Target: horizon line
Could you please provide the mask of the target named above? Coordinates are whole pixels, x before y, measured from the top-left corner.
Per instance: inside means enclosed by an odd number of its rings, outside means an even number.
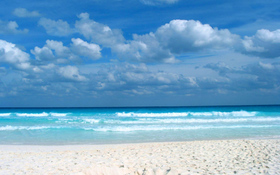
[[[255,104],[257,105],[251,104],[247,104],[249,105],[197,105],[181,106],[108,106],[90,107],[77,107],[79,106],[73,107],[66,107],[68,106],[62,107],[0,107],[0,109],[50,109],[54,108],[57,109],[80,108],[191,108],[208,107],[242,107],[265,106],[280,106],[280,104]]]

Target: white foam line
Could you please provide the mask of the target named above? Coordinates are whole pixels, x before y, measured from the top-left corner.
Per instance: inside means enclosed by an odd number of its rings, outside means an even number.
[[[99,123],[101,121],[97,119],[84,119],[82,120],[88,123]]]
[[[48,113],[44,112],[42,113],[16,113],[17,116],[22,117],[44,117],[50,115]]]
[[[226,129],[245,128],[264,128],[275,127],[272,125],[237,125],[233,126],[202,126],[184,127],[160,127],[156,126],[144,127],[112,127],[94,128],[83,128],[86,130],[90,130],[102,132],[110,132],[108,131],[115,132],[123,132],[142,131],[153,131],[172,130],[190,130],[209,129]]]
[[[52,117],[53,116],[62,117],[67,116],[68,113],[52,113],[53,112],[50,113]]]
[[[0,113],[0,116],[10,116],[12,114],[10,113]]]
[[[12,126],[8,125],[6,126],[0,127],[0,131],[5,131],[20,130],[39,130],[43,129],[56,128],[61,128],[59,127],[42,126]]]
[[[125,112],[119,113],[121,112],[116,113],[117,116],[122,117],[176,117],[195,116],[236,116],[243,117],[256,116],[257,112],[238,111],[226,112],[220,112],[214,111],[212,112],[180,112],[162,113],[137,113],[131,112],[127,113]]]
[[[104,123],[115,124],[141,124],[166,123],[164,124],[171,123],[211,123],[219,123],[221,122],[226,123],[249,122],[265,122],[280,121],[280,117],[274,118],[270,117],[272,118],[242,118],[224,119],[164,119],[146,120],[130,121],[112,120],[104,121]]]

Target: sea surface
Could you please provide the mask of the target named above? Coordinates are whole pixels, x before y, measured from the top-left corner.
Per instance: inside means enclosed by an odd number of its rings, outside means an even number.
[[[220,107],[154,107],[120,108],[0,108],[0,144],[35,145],[58,145],[81,144],[99,144],[128,143],[174,141],[205,140],[222,139],[242,139],[247,138],[251,139],[268,138],[280,138],[280,106],[228,106]]]

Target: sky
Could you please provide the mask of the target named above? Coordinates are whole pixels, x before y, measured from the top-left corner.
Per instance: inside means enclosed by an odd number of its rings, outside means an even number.
[[[139,106],[189,106],[222,105],[245,105],[280,104],[280,1],[276,0],[265,1],[261,0],[250,1],[238,0],[218,0],[214,1],[204,0],[104,0],[43,0],[39,1],[31,0],[1,0],[0,5],[0,107],[116,107]]]

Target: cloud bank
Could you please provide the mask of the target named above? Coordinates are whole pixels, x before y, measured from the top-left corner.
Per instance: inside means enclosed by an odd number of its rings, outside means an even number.
[[[120,29],[113,29],[106,25],[95,21],[91,19],[88,13],[81,13],[78,17],[74,28],[71,28],[69,24],[65,21],[60,20],[56,21],[44,18],[40,19],[39,24],[45,28],[47,33],[53,36],[67,36],[76,32],[80,34],[92,43],[100,45],[109,48],[122,60],[147,63],[153,62],[172,63],[178,62],[176,57],[182,54],[195,53],[209,53],[221,50],[232,50],[247,55],[257,56],[263,58],[275,58],[279,57],[280,51],[278,50],[279,44],[279,30],[271,31],[264,29],[258,30],[254,36],[246,36],[243,38],[240,36],[232,33],[226,29],[220,29],[211,27],[209,24],[203,24],[199,21],[191,20],[173,20],[159,27],[156,31],[141,35],[133,34],[133,40],[127,40]]]
[[[265,29],[259,30],[252,36],[242,37],[232,33],[226,29],[219,29],[195,20],[173,20],[157,28],[152,32],[144,34],[133,34],[131,39],[126,39],[121,29],[114,29],[107,25],[97,22],[90,18],[89,13],[81,13],[72,27],[67,21],[44,18],[40,18],[38,24],[45,29],[51,39],[47,39],[45,43],[39,46],[35,46],[29,51],[22,50],[13,43],[0,39],[0,74],[1,78],[0,91],[0,96],[11,96],[18,94],[32,95],[35,91],[38,94],[47,94],[51,96],[81,96],[98,98],[104,96],[116,96],[120,95],[132,97],[137,96],[167,96],[171,95],[188,97],[206,94],[233,94],[242,92],[257,91],[263,93],[276,93],[280,90],[279,78],[280,68],[279,64],[280,50],[280,29],[272,31]],[[227,58],[222,58],[215,60],[209,57],[204,59],[208,63],[187,62],[193,60],[197,58],[180,58],[181,55],[193,54],[198,55],[202,53],[210,54],[222,52],[237,53],[248,59],[252,58],[259,61],[243,63],[237,66],[233,66],[227,62]],[[26,33],[25,29],[20,31],[16,22],[0,22],[0,34],[8,34]],[[165,65],[167,69],[152,69],[153,65]],[[109,61],[105,56],[106,51],[113,55],[113,61]],[[191,71],[199,71],[201,76],[194,76]],[[182,64],[186,65],[180,70],[175,70]],[[31,17],[27,12],[20,17]],[[165,3],[176,3],[169,1]],[[60,37],[64,37],[62,42]]]

